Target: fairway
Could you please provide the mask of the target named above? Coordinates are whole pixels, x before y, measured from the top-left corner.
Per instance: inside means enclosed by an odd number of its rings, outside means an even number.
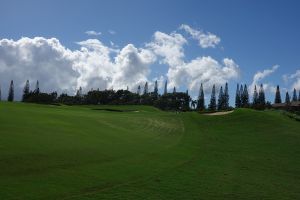
[[[300,199],[300,123],[274,111],[259,111],[240,109],[226,115],[218,116],[206,116],[193,112],[180,113],[164,112],[150,106],[58,106],[0,102],[0,200],[21,199],[36,199],[40,200],[67,199],[77,200],[98,199],[249,199]]]

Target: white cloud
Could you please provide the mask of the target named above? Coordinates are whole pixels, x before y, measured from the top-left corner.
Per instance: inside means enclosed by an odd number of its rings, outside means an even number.
[[[157,56],[162,58],[161,62],[170,66],[166,75],[168,79],[168,88],[170,89],[174,87],[174,86],[178,88],[181,86],[185,86],[192,92],[198,91],[200,86],[201,82],[205,84],[207,91],[211,89],[211,88],[214,83],[218,87],[223,84],[232,79],[235,79],[239,77],[239,68],[237,64],[232,60],[227,58],[223,59],[223,62],[221,63],[208,56],[198,57],[195,59],[188,62],[184,62],[185,55],[183,46],[188,42],[182,35],[178,33],[174,33],[168,34],[160,32],[155,32],[154,34],[153,41],[145,45],[154,52]]]
[[[105,89],[109,88],[120,89],[124,89],[128,86],[130,90],[136,92],[138,85],[144,86],[145,82],[148,81],[150,90],[153,86],[153,80],[148,80],[151,73],[150,66],[156,62],[167,65],[168,69],[167,74],[157,74],[159,86],[159,89],[163,87],[166,77],[168,80],[168,87],[171,88],[175,86],[179,89],[187,88],[192,92],[197,92],[201,83],[203,83],[206,90],[210,92],[213,83],[218,87],[229,81],[239,77],[239,67],[232,59],[226,58],[220,62],[209,56],[200,56],[189,61],[185,60],[184,46],[188,42],[181,34],[174,32],[168,34],[158,31],[154,33],[152,41],[148,42],[143,48],[138,48],[132,44],[128,44],[120,48],[114,44],[106,45],[97,39],[90,39],[78,42],[79,48],[74,50],[70,50],[61,44],[58,39],[54,38],[47,39],[42,37],[28,38],[22,38],[18,40],[12,40],[4,39],[0,40],[0,83],[2,86],[2,96],[6,95],[9,82],[11,79],[15,80],[16,94],[21,95],[25,81],[29,79],[32,85],[39,79],[41,90],[48,92],[55,90],[59,92],[66,91],[70,94],[75,93],[76,89],[81,86],[85,91],[91,89]]]
[[[264,90],[267,91],[273,92],[277,91],[273,89],[276,87],[270,83],[263,83],[262,80],[266,77],[270,75],[276,71],[279,67],[279,65],[275,65],[269,69],[266,69],[262,71],[259,71],[253,76],[253,80],[250,86],[250,94],[252,94],[252,93],[256,84],[258,88],[258,85],[263,84],[264,86]]]
[[[78,42],[80,49],[73,51],[64,47],[57,38],[46,39],[47,38],[38,37],[33,38],[22,38],[16,41],[4,39],[0,40],[0,78],[4,97],[10,80],[14,80],[16,89],[17,98],[20,98],[22,89],[26,80],[29,79],[33,86],[36,80],[40,80],[40,86],[42,91],[48,92],[55,90],[59,92],[66,91],[72,94],[80,85],[85,89],[95,88],[104,89],[108,88],[121,89],[125,89],[128,85],[134,92],[138,84],[144,84],[147,79],[150,69],[149,65],[155,61],[155,57],[152,52],[146,49],[137,49],[134,45],[130,44],[120,50],[107,47],[101,41],[94,39]],[[111,55],[114,52],[115,56]]]
[[[169,81],[169,87],[171,88],[175,86],[177,88],[182,85],[186,85],[189,90],[193,92],[198,91],[201,83],[203,83],[206,92],[210,92],[211,89],[214,83],[217,88],[224,84],[230,80],[235,79],[239,77],[239,66],[232,60],[227,58],[223,59],[222,63],[220,63],[216,60],[208,56],[209,57],[203,56],[205,57],[199,57],[187,63],[184,63],[173,68],[169,68],[167,75]]]
[[[102,34],[101,32],[97,32],[92,30],[90,31],[86,31],[85,33],[90,36],[98,36]]]
[[[108,33],[112,34],[110,35],[115,35],[116,33],[116,31],[112,30],[108,30]]]
[[[216,35],[209,32],[206,33],[202,31],[194,29],[188,25],[184,24],[183,24],[178,28],[185,31],[191,35],[194,39],[198,40],[199,46],[201,46],[203,48],[207,48],[211,47],[213,48],[220,43],[221,39],[217,36]]]
[[[157,31],[158,32],[155,32],[153,37],[153,41],[145,45],[150,49],[157,55],[163,58],[164,59],[160,62],[166,64],[167,64],[171,67],[174,67],[178,65],[181,65],[183,61],[182,60],[184,57],[184,52],[183,45],[187,43],[187,41],[181,34],[175,33],[168,34]]]
[[[283,75],[283,78],[286,83],[288,83],[293,82],[291,88],[292,91],[295,87],[296,90],[300,90],[300,70],[297,70],[295,73],[288,75],[287,74]]]

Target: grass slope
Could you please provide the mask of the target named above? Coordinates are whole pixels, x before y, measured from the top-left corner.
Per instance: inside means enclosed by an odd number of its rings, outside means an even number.
[[[203,116],[196,113],[183,113],[179,114],[163,112],[151,107],[143,106],[54,106],[0,102],[0,199],[74,199],[78,200],[91,199],[300,199],[300,123],[276,112],[264,112],[249,110],[238,110],[231,114],[220,116]],[[94,109],[106,109],[136,111],[140,112],[116,112]]]

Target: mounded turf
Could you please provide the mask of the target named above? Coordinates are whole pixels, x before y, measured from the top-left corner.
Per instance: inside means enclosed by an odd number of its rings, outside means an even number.
[[[242,109],[223,116],[205,116],[195,113],[182,113],[178,114],[160,111],[152,107],[140,106],[55,106],[0,102],[0,198],[5,200],[14,199],[74,199],[78,200],[93,199],[274,199],[300,199],[300,123],[277,112],[265,112]]]

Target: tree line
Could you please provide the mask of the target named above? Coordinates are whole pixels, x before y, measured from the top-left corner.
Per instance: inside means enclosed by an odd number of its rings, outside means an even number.
[[[30,90],[29,80],[27,80],[23,89],[22,102],[50,104],[82,105],[92,104],[95,105],[101,104],[105,105],[109,104],[120,105],[128,104],[133,105],[151,105],[164,110],[189,111],[189,110],[208,111],[212,112],[219,111],[224,111],[232,109],[229,105],[229,94],[228,83],[227,83],[219,88],[218,98],[215,85],[213,85],[210,97],[210,100],[206,108],[203,84],[200,85],[198,98],[195,100],[191,99],[188,90],[185,92],[177,92],[175,86],[170,94],[167,89],[168,88],[167,81],[165,82],[163,94],[159,94],[157,80],[155,82],[153,91],[149,91],[148,82],[146,82],[143,88],[139,85],[136,92],[130,92],[127,86],[127,90],[96,90],[92,89],[85,94],[84,95],[81,87],[78,89],[75,95],[68,95],[67,93],[63,93],[58,96],[57,92],[46,93],[40,91],[39,85],[39,81],[37,81],[34,90]],[[235,108],[245,108],[262,109],[271,108],[271,102],[266,101],[263,85],[262,83],[259,88],[255,85],[252,97],[252,101],[250,101],[248,89],[247,85],[237,84],[235,99]],[[291,99],[288,92],[286,92],[285,104],[289,105],[292,101],[300,101],[300,90],[297,98],[297,90],[295,88]],[[8,101],[14,101],[14,83],[11,79],[7,100]],[[274,104],[282,103],[279,86],[278,84],[276,91]],[[1,87],[0,89],[0,101],[1,99]]]

